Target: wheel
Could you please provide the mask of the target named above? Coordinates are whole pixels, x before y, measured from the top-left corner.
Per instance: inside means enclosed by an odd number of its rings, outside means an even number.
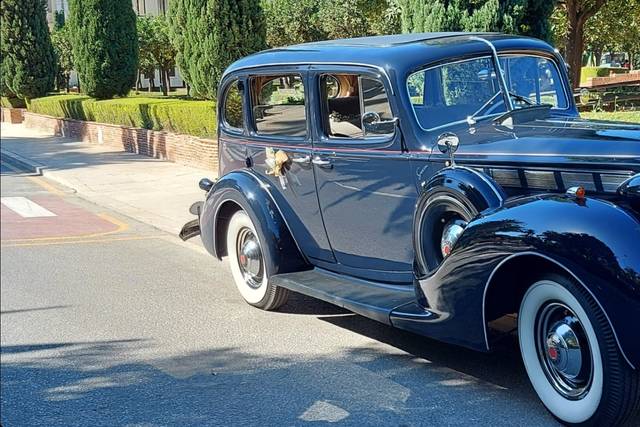
[[[551,414],[564,424],[574,426],[609,426],[620,425],[629,420],[638,420],[640,405],[640,375],[627,364],[619,350],[610,326],[603,312],[587,291],[567,278],[557,275],[548,275],[537,281],[527,290],[521,304],[518,319],[518,331],[521,353],[528,376],[537,394]]]
[[[262,250],[262,246],[256,229],[246,212],[241,210],[235,213],[230,220],[227,231],[227,251],[233,278],[240,293],[247,303],[265,310],[272,310],[276,309],[285,303],[288,297],[288,290],[269,283],[269,273],[265,259],[266,254]]]

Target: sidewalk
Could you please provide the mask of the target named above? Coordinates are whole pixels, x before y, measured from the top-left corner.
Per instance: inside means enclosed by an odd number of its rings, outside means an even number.
[[[83,198],[160,229],[176,235],[184,223],[194,218],[188,211],[192,203],[203,199],[204,193],[198,187],[198,181],[203,177],[214,178],[214,172],[197,169],[97,145],[84,144],[74,140],[46,134],[17,125],[2,122],[1,127],[1,144],[2,154],[40,168],[43,176],[73,189]]]

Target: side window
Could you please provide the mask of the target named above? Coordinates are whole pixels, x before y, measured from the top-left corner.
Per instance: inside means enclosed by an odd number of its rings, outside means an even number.
[[[388,99],[383,83],[376,79],[354,74],[329,74],[321,76],[320,80],[322,101],[325,107],[323,120],[327,135],[331,137],[360,139],[370,137],[388,136],[394,133],[394,125],[390,121],[393,117]]]
[[[251,94],[254,125],[257,133],[261,135],[304,137],[307,131],[305,107],[305,90],[301,76],[294,74],[286,75],[258,76],[251,78]]]
[[[243,98],[238,79],[236,80],[229,85],[224,98],[223,105],[223,118],[226,125],[239,131],[242,131],[244,127],[243,110]]]

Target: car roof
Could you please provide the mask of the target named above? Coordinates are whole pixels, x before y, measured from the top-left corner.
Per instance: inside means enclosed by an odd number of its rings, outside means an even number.
[[[484,53],[489,54],[491,49],[483,42],[471,38],[479,37],[491,42],[499,52],[506,51],[538,50],[553,53],[553,48],[543,41],[527,37],[494,33],[434,32],[352,38],[313,42],[270,49],[247,56],[231,64],[225,71],[225,75],[243,69],[273,65],[277,66],[325,64],[344,65],[365,65],[384,70],[387,74],[396,73],[401,75],[430,63],[452,58],[457,58]]]

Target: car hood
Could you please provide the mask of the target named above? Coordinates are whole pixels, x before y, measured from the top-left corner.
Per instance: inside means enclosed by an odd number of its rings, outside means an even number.
[[[623,169],[621,170],[640,172],[640,124],[586,120],[580,118],[549,117],[530,120],[515,124],[508,120],[501,123],[494,121],[479,123],[465,130],[468,135],[460,136],[461,143],[455,158],[476,163],[536,164],[542,167]]]

